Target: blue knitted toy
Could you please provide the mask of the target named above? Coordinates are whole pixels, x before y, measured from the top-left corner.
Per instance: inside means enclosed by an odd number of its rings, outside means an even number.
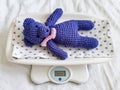
[[[24,42],[26,46],[28,46],[32,47],[33,45],[37,45],[42,43],[46,45],[42,45],[47,47],[52,53],[54,55],[58,57],[63,60],[67,58],[68,56],[66,52],[59,48],[56,44],[61,44],[67,47],[69,46],[74,47],[79,47],[88,49],[92,49],[96,47],[97,47],[98,43],[97,39],[90,37],[85,37],[81,36],[78,34],[78,30],[90,30],[94,27],[94,23],[92,21],[88,20],[71,20],[67,21],[57,24],[55,24],[57,21],[61,16],[63,12],[62,9],[58,8],[49,16],[50,17],[46,20],[45,25],[32,19],[33,18],[26,18],[23,24],[24,28],[23,32],[24,36]]]

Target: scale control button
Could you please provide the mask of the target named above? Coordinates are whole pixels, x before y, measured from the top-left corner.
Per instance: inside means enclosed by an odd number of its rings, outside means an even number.
[[[59,78],[59,81],[63,80],[61,79],[63,78]]]

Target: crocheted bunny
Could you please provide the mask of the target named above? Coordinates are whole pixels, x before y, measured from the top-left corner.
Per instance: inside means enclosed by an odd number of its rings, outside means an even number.
[[[25,19],[23,24],[24,28],[23,32],[24,36],[24,42],[26,46],[28,46],[32,47],[34,45],[41,44],[43,46],[47,46],[47,47],[52,53],[54,55],[58,57],[63,60],[67,58],[68,57],[67,53],[57,46],[56,44],[61,44],[67,47],[79,47],[88,49],[92,49],[96,47],[97,47],[98,43],[97,39],[96,39],[92,37],[87,37],[81,36],[78,34],[78,30],[83,30],[87,31],[92,29],[94,27],[94,23],[92,21],[88,20],[70,20],[57,24],[55,24],[59,18],[60,18],[63,13],[62,9],[58,8],[49,16],[50,17],[46,20],[45,24],[43,24],[34,20],[31,18],[27,18]]]

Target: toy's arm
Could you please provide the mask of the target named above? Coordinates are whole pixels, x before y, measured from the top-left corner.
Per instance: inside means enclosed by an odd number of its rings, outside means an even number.
[[[58,57],[63,60],[67,58],[67,53],[65,52],[57,46],[54,42],[55,41],[49,40],[47,44],[48,49],[52,52],[52,54]]]
[[[62,9],[61,8],[57,8],[48,18],[45,23],[46,26],[53,26],[61,16],[63,13]]]

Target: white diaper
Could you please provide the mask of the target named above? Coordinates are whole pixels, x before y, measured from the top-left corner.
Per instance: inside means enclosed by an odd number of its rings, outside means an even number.
[[[64,14],[59,20],[57,23],[62,22],[68,20],[74,19],[79,20],[83,19],[88,20],[92,20],[94,22],[95,26],[92,30],[88,31],[84,31],[80,30],[79,33],[80,35],[85,36],[93,37],[98,39],[99,43],[98,47],[94,49],[88,50],[80,48],[64,47],[66,46],[58,45],[58,46],[68,53],[68,59],[71,60],[75,59],[79,60],[87,58],[112,58],[114,52],[111,38],[110,31],[110,23],[104,18],[97,18],[90,16],[79,14]],[[50,14],[41,15],[37,14],[35,15],[28,15],[18,16],[14,21],[11,27],[10,34],[11,37],[12,35],[11,41],[7,43],[9,44],[11,42],[12,46],[10,47],[12,48],[11,55],[11,60],[23,60],[23,59],[27,61],[28,60],[44,60],[44,59],[48,61],[54,60],[58,60],[58,58],[57,58],[51,54],[51,52],[46,48],[39,45],[35,45],[32,47],[26,47],[23,40],[24,37],[22,31],[23,33],[23,23],[24,19],[29,17],[33,18],[38,21],[44,23],[46,19],[49,15]]]

